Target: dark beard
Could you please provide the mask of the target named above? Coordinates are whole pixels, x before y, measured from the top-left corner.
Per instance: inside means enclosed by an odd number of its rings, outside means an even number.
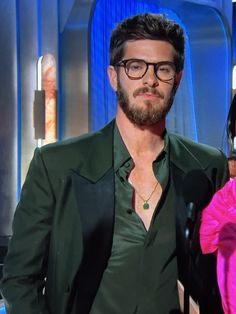
[[[154,107],[152,101],[146,100],[145,103],[146,107],[145,109],[136,107],[135,104],[131,104],[126,93],[121,86],[120,82],[118,79],[117,93],[116,91],[118,102],[123,111],[129,120],[133,123],[139,126],[151,126],[156,124],[164,120],[172,105],[174,99],[175,91],[174,87],[169,99],[165,103],[165,104],[162,108],[158,108]],[[147,92],[149,91],[155,94],[157,89],[145,87],[141,89],[140,88],[140,92]],[[135,91],[133,96],[137,96],[139,92]]]

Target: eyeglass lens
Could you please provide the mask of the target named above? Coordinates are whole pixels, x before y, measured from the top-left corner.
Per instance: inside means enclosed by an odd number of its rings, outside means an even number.
[[[154,65],[154,70],[156,75],[160,80],[167,81],[172,79],[175,75],[175,67],[171,63],[163,62],[158,63],[154,64],[152,63],[148,63],[143,60],[129,60],[124,64],[126,71],[127,75],[132,78],[141,78],[144,76],[148,69],[149,65]]]

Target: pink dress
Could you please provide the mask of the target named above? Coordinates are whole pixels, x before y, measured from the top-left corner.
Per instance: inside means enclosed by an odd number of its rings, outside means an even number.
[[[217,278],[222,301],[223,308],[225,314],[236,314],[236,178],[227,182],[223,188],[216,192],[208,206],[203,210],[200,231],[200,241],[202,250],[204,254],[216,252],[217,260]]]

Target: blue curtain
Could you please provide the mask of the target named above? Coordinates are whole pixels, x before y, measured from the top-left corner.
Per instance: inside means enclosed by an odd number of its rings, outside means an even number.
[[[0,301],[0,314],[6,314],[6,312],[5,307],[2,301]]]
[[[109,43],[111,32],[118,22],[129,16],[144,12],[160,13],[164,13],[171,19],[175,20],[184,27],[174,12],[158,5],[136,0],[99,0],[95,5],[91,23],[90,70],[90,100],[91,98],[90,108],[91,130],[97,130],[103,126],[115,116],[116,110],[116,97],[109,84],[106,70],[109,63]],[[186,57],[184,73],[182,82],[178,91],[173,105],[167,119],[167,127],[169,131],[176,132],[197,140],[195,112],[192,90],[192,80],[190,54],[190,49],[187,43],[186,50]]]

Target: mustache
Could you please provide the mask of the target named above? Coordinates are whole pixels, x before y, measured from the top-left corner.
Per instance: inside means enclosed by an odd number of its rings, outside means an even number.
[[[133,94],[133,96],[134,98],[141,94],[146,93],[148,93],[159,96],[161,98],[162,98],[165,96],[155,88],[151,87],[144,87],[142,88],[136,89]]]

